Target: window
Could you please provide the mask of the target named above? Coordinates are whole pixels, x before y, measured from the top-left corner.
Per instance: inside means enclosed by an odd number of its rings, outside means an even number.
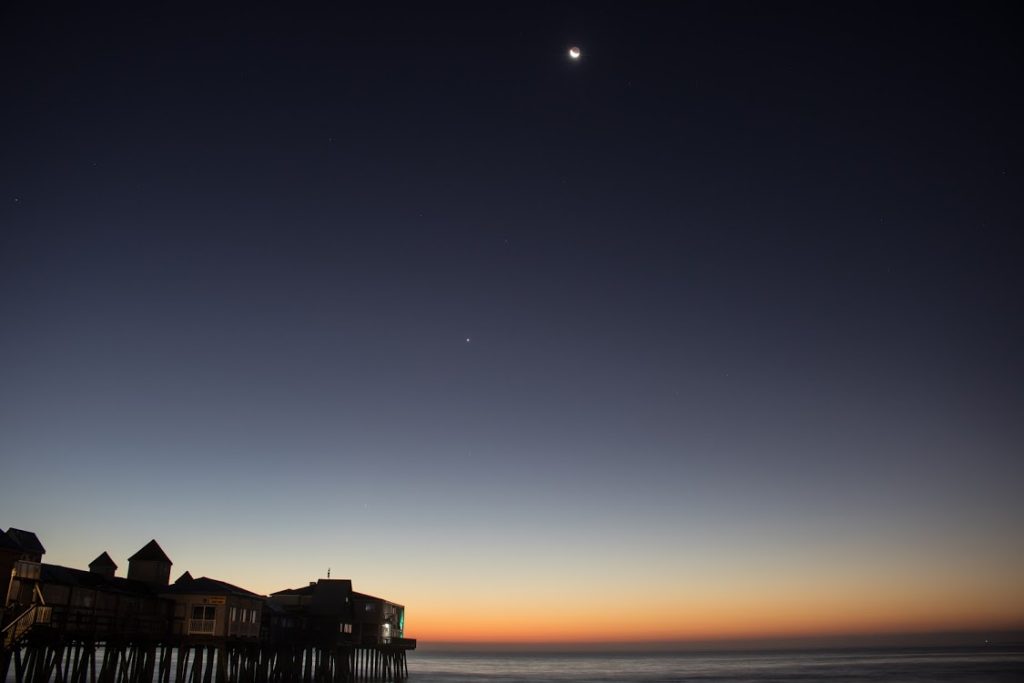
[[[192,619],[202,619],[211,620],[215,619],[215,614],[216,610],[215,606],[207,605],[194,605],[192,611]]]
[[[188,633],[193,634],[202,634],[211,635],[215,633],[216,619],[216,607],[212,605],[193,605],[191,615],[192,615],[188,625]]]
[[[238,616],[236,607],[231,607],[230,612],[230,619],[232,622],[236,622]]]

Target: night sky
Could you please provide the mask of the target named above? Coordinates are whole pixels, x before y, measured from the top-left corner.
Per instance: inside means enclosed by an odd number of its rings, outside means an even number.
[[[81,568],[106,549],[119,564],[154,536],[182,570],[268,593],[331,574],[407,606],[409,634],[427,640],[637,639],[1024,628],[1024,237],[1022,30],[1008,3],[782,3],[688,2],[339,7],[63,9],[6,2],[0,21],[0,524],[37,531],[52,562]]]

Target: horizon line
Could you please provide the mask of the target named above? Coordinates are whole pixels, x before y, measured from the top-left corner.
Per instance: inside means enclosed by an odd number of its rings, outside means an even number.
[[[906,632],[782,636],[660,639],[617,639],[528,641],[524,640],[419,640],[419,649],[440,652],[471,651],[484,652],[489,650],[503,652],[591,652],[601,650],[608,652],[667,652],[700,651],[818,649],[929,647],[1024,647],[1024,626],[1015,629]]]

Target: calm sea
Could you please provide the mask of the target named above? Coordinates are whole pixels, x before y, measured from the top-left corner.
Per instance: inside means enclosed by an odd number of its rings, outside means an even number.
[[[1002,649],[978,649],[848,650],[835,651],[656,654],[467,654],[416,652],[409,654],[410,683],[512,683],[516,682],[603,683],[616,681],[654,683],[701,681],[725,683],[787,681],[813,682],[838,681],[849,683],[888,681],[925,682],[1024,683],[1024,648]]]

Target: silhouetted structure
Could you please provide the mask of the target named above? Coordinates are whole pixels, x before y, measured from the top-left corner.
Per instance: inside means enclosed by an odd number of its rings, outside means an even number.
[[[5,597],[4,604],[6,604],[9,591],[9,582],[14,568],[15,562],[21,558],[22,554],[22,550],[18,544],[4,531],[0,528],[0,589]]]
[[[171,561],[154,539],[129,558],[128,579],[140,581],[158,587],[164,587],[168,585],[171,566]]]
[[[7,620],[8,604],[27,604],[34,601],[33,584],[24,585],[24,581],[18,581],[16,577],[38,580],[42,555],[46,554],[45,549],[34,533],[11,527],[0,537],[0,545],[4,550],[0,557],[5,574],[6,586],[3,618],[3,625],[6,626]]]
[[[97,574],[106,578],[113,578],[116,572],[117,566],[108,553],[105,551],[88,565],[90,572]]]
[[[20,559],[28,561],[41,562],[42,555],[46,552],[44,548],[35,533],[17,529],[12,527],[7,530],[7,535],[17,546],[21,551],[21,555]]]
[[[89,564],[89,571],[41,563],[44,548],[32,532],[11,530],[0,534],[0,561],[8,566],[11,579],[6,594],[0,645],[0,681],[13,674],[14,683],[212,683],[341,682],[365,678],[393,680],[407,676],[406,651],[416,648],[416,640],[404,638],[404,607],[353,591],[349,580],[321,580],[303,588],[280,591],[267,598],[220,580],[184,573],[169,586],[171,560],[154,539],[129,558],[128,578],[116,577],[117,563],[104,551]]]
[[[176,635],[197,637],[201,636],[239,638],[259,638],[264,597],[225,582],[205,577],[195,579],[187,572],[161,594],[171,597],[175,604],[174,630]]]
[[[269,629],[272,640],[304,648],[312,652],[333,668],[348,666],[355,672],[373,677],[404,677],[407,673],[406,651],[415,648],[416,640],[404,638],[404,607],[353,591],[350,580],[321,579],[299,589],[287,589],[273,593],[268,598]],[[356,644],[355,658],[346,664],[338,661],[339,656],[345,658]]]

